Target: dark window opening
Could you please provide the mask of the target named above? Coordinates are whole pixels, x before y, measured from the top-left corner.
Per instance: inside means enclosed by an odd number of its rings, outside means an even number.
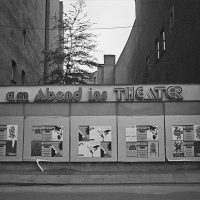
[[[26,29],[23,29],[23,44],[25,47],[26,43],[26,36],[27,32]]]
[[[16,84],[16,80],[17,70],[17,63],[13,60],[12,59],[12,63],[11,74],[11,81],[15,84]]]
[[[25,75],[26,75],[25,71],[22,70],[21,78],[21,82],[23,86],[25,83]]]
[[[170,31],[174,31],[173,30],[175,26],[175,15],[174,6],[173,6],[170,11]]]
[[[166,49],[166,39],[164,29],[160,32],[160,55],[161,57]]]
[[[158,39],[157,39],[155,43],[155,57],[156,63],[159,61],[160,57],[160,43]]]

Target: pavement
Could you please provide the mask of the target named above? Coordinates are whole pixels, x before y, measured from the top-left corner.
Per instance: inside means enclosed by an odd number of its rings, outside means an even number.
[[[8,163],[0,162],[0,185],[106,185],[129,184],[196,184],[200,184],[200,162],[196,163],[160,163],[156,164],[146,163],[134,163],[134,165],[126,164],[110,164],[102,163],[98,164],[92,163],[89,164],[85,163],[79,164],[73,163],[66,165],[66,163],[50,163],[46,162],[26,163]]]
[[[112,185],[117,184],[200,184],[200,170],[196,170],[192,171],[167,172],[152,172],[154,173],[146,172],[116,172],[104,172],[106,173],[98,172],[80,172],[72,173],[68,172],[64,173],[54,173],[40,172],[32,174],[30,173],[23,174],[21,173],[7,172],[5,173],[1,171],[0,176],[0,185],[104,185],[108,184]]]

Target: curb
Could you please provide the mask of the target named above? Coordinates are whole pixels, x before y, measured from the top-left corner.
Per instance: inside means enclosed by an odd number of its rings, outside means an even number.
[[[200,184],[200,174],[136,174],[130,174],[118,175],[120,174],[112,175],[25,175],[11,174],[13,175],[7,174],[0,174],[0,185],[15,185],[22,186],[45,185],[56,185],[60,186],[65,185],[130,185],[143,184],[141,185],[147,184],[145,185],[151,184],[155,185],[162,184]]]

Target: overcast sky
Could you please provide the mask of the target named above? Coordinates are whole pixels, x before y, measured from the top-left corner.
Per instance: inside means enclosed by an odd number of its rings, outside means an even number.
[[[114,28],[117,27],[122,27],[133,26],[135,18],[135,0],[86,0],[86,7],[85,9],[88,15],[92,22],[97,24],[92,28],[96,28],[95,33],[99,35],[97,39],[98,43],[98,47],[99,53],[95,54],[100,63],[103,63],[103,54],[109,54],[116,55],[116,62],[119,57],[125,45],[131,31],[131,27],[125,28]],[[63,0],[65,13],[69,9],[69,5],[76,0]],[[100,28],[113,28],[111,29],[98,29]]]

